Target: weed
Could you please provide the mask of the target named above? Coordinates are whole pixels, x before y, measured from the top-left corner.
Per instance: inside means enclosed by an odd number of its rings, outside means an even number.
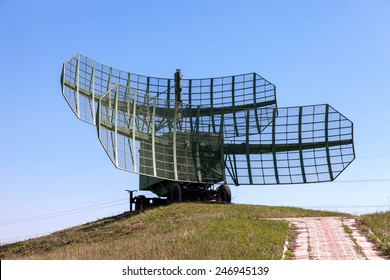
[[[390,211],[385,212],[380,212],[372,214],[364,215],[360,218],[360,223],[363,225],[362,230],[368,233],[368,237],[375,243],[376,243],[384,254],[390,256]]]
[[[343,228],[346,234],[348,234],[348,235],[354,243],[354,248],[357,253],[362,256],[366,259],[367,259],[366,255],[364,253],[363,249],[359,245],[356,240],[353,236],[353,232],[347,225],[343,224]]]

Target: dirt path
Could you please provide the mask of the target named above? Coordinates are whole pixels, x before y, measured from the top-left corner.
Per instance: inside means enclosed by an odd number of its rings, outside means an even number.
[[[316,218],[292,218],[286,219],[296,227],[297,235],[293,252],[293,259],[300,260],[348,260],[383,259],[380,252],[376,251],[374,245],[367,240],[363,235],[361,235],[355,225],[355,219],[344,219],[337,217],[320,217]]]

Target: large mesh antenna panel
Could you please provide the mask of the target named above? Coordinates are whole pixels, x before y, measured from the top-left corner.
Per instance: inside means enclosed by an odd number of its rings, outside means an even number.
[[[236,184],[288,184],[333,181],[355,158],[353,143],[353,123],[328,104],[282,108],[277,108],[274,85],[255,73],[224,77],[200,79],[181,79],[181,72],[176,72],[174,79],[156,78],[139,75],[115,69],[78,54],[64,63],[62,77],[63,94],[76,116],[82,120],[97,126],[99,139],[106,152],[115,166],[120,169],[163,180],[193,183],[212,184],[224,181]]]
[[[256,133],[256,124],[252,121],[254,113],[248,110],[246,116],[246,125],[243,121],[242,127],[249,133],[242,135],[226,134],[224,146],[227,169],[234,183],[239,184],[283,184],[308,183],[332,181],[352,162],[355,157],[353,145],[353,123],[329,105],[314,105],[273,109],[274,120],[262,133]],[[225,127],[226,132],[230,129]]]
[[[92,124],[97,124],[95,119],[96,113],[97,103],[102,96],[118,83],[131,89],[145,92],[152,97],[157,97],[168,100],[176,101],[175,83],[174,79],[149,77],[120,70],[114,68],[95,61],[81,54],[77,54],[66,61],[63,65],[62,76],[61,80],[62,86],[62,93],[72,110],[79,119]],[[254,73],[223,77],[199,79],[182,79],[181,92],[181,101],[194,106],[201,105],[209,109],[204,113],[213,117],[214,113],[220,112],[220,108],[240,108],[253,107],[272,108],[276,107],[275,86],[257,74]],[[271,117],[268,118],[267,124],[271,123]]]

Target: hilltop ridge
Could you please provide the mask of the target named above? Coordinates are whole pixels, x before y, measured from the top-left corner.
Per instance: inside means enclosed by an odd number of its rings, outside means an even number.
[[[271,218],[299,217],[320,216],[349,216],[346,214],[331,212],[310,210],[291,207],[283,207],[225,204],[180,203],[148,210],[138,215],[123,214],[103,219],[56,232],[49,235],[15,243],[0,246],[0,259],[7,259],[281,259],[285,240],[293,235],[286,221],[266,219]]]

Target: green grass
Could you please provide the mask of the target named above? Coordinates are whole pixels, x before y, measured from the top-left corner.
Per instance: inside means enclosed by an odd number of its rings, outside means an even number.
[[[365,215],[361,216],[361,222],[365,228],[369,228],[374,236],[371,237],[376,244],[379,246],[383,253],[390,256],[390,211],[386,211],[388,212],[383,212]]]
[[[136,216],[122,215],[108,218],[57,232],[50,235],[11,244],[0,246],[0,259],[7,259],[225,259],[281,259],[285,240],[293,238],[293,228],[289,228],[287,222],[279,220],[265,220],[270,218],[329,216],[346,216],[345,214],[288,207],[253,206],[249,205],[184,203],[171,205],[150,210]]]

